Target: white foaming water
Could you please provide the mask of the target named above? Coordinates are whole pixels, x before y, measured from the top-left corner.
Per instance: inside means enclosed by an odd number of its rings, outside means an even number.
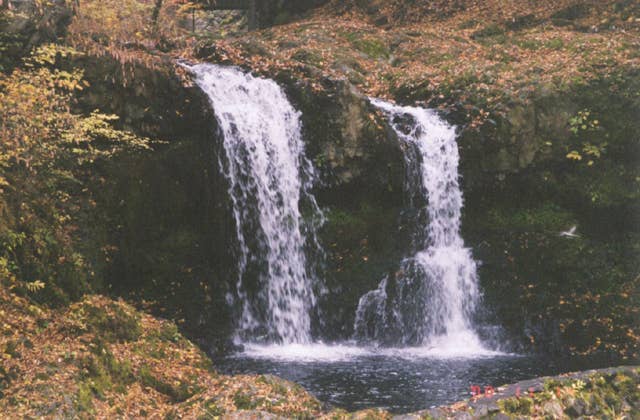
[[[303,200],[311,209],[312,217],[316,221],[322,218],[314,198],[309,192],[314,176],[312,165],[306,157],[301,134],[300,113],[293,108],[282,89],[274,81],[254,77],[236,68],[205,64],[186,66],[196,77],[196,83],[209,96],[223,139],[225,158],[220,163],[228,179],[240,253],[239,257],[236,304],[243,305],[239,323],[239,339],[251,341],[256,340],[280,343],[307,343],[311,342],[310,327],[310,312],[316,301],[313,289],[314,276],[308,266],[305,254],[305,244],[317,245],[314,222],[304,223],[299,206]]]
[[[320,343],[313,343],[311,344],[268,345],[245,345],[245,350],[239,356],[260,359],[264,359],[280,361],[319,362],[339,362],[352,360],[359,357],[370,355],[371,353],[369,349],[349,344],[336,344],[328,345]]]
[[[369,357],[380,357],[412,360],[421,359],[470,359],[507,356],[511,357],[516,355],[491,350],[481,347],[480,342],[476,343],[475,351],[470,352],[466,346],[474,341],[477,337],[463,335],[452,341],[451,337],[441,342],[434,340],[430,346],[412,347],[405,347],[401,348],[391,347],[359,346],[355,343],[327,344],[320,343],[277,345],[266,345],[246,344],[243,352],[236,355],[235,357],[276,361],[284,361],[308,363],[333,363],[346,362]]]
[[[418,152],[405,154],[408,167],[419,165],[419,169],[408,171],[408,185],[424,198],[426,209],[421,209],[420,228],[415,236],[418,249],[414,256],[403,261],[400,271],[392,278],[383,279],[378,289],[365,294],[360,300],[356,316],[355,330],[357,339],[398,344],[420,346],[406,349],[410,354],[441,357],[501,354],[486,349],[473,329],[471,320],[480,298],[477,281],[476,265],[460,234],[460,223],[463,200],[458,180],[458,165],[459,159],[455,130],[433,112],[424,108],[398,106],[373,98],[372,103],[387,114],[394,130],[409,149]]]

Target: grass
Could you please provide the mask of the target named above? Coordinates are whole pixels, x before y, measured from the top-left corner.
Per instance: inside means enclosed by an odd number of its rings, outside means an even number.
[[[369,57],[375,59],[388,59],[390,55],[390,51],[387,45],[382,40],[357,32],[343,33],[343,35],[351,44],[355,49],[365,54]]]

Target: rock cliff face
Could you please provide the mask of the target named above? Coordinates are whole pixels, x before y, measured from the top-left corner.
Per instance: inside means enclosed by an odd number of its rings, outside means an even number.
[[[408,247],[410,238],[398,228],[402,225],[404,181],[405,168],[401,146],[381,116],[376,113],[365,97],[347,81],[324,80],[326,91],[317,93],[308,85],[280,79],[287,86],[294,104],[302,111],[305,137],[311,154],[320,174],[316,195],[327,221],[319,233],[327,254],[324,274],[324,293],[320,297],[317,330],[320,335],[328,339],[343,339],[351,337],[355,313],[359,297],[368,291],[390,270],[394,270],[397,262]]]
[[[105,275],[113,292],[137,299],[141,297],[155,301],[158,310],[174,319],[184,319],[183,327],[191,336],[202,339],[203,344],[217,346],[217,337],[228,336],[230,326],[225,298],[229,279],[233,277],[234,264],[231,253],[233,232],[226,181],[218,166],[219,143],[216,123],[207,99],[198,88],[186,86],[175,73],[174,63],[169,62],[165,67],[153,69],[141,65],[134,68],[126,80],[119,70],[119,64],[112,60],[92,58],[73,63],[84,68],[90,86],[79,99],[77,106],[82,111],[98,108],[119,115],[122,127],[160,141],[154,145],[154,153],[147,156],[132,156],[122,161],[111,175],[117,180],[117,186],[104,197],[102,205],[110,207],[113,224],[109,230],[110,241],[116,250]]]
[[[462,173],[466,199],[466,210],[463,228],[476,256],[482,263],[480,274],[484,286],[486,307],[493,308],[514,337],[519,333],[528,336],[534,347],[547,350],[570,347],[577,352],[592,349],[599,331],[608,330],[609,339],[616,342],[626,341],[624,328],[603,325],[612,313],[616,325],[632,325],[637,316],[623,307],[633,303],[637,288],[638,210],[638,188],[634,166],[638,158],[637,128],[638,102],[622,91],[637,89],[637,74],[633,72],[598,80],[563,95],[546,95],[534,100],[528,108],[516,107],[487,134],[463,132],[459,141],[462,152]],[[592,130],[582,123],[576,128],[576,116],[589,111],[600,128]],[[587,152],[595,144],[605,145],[606,151],[600,155]],[[577,236],[569,237],[561,233],[576,227]],[[606,315],[603,304],[619,308]],[[572,151],[579,151],[579,156],[571,157]],[[588,320],[581,324],[577,316]]]

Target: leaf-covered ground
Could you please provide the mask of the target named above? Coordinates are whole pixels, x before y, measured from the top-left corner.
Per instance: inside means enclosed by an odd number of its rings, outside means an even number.
[[[295,417],[313,417],[320,414],[320,403],[299,386],[271,376],[226,376],[217,374],[213,369],[210,359],[180,334],[174,324],[139,312],[126,303],[98,296],[89,296],[80,302],[59,310],[48,310],[12,292],[3,284],[0,288],[0,412],[11,418],[213,418],[240,410],[254,410]]]
[[[363,7],[348,7],[342,2],[334,2],[305,19],[241,37],[217,41],[214,57],[270,74],[284,71],[309,80],[314,87],[322,89],[322,78],[347,78],[363,92],[372,96],[417,100],[445,108],[460,104],[468,111],[468,119],[476,126],[502,113],[514,102],[525,102],[537,93],[547,91],[557,92],[620,69],[640,66],[640,7],[637,2],[613,0],[511,1],[480,1],[465,0],[453,2],[415,2],[423,5],[405,6],[413,2],[359,2]],[[204,54],[211,53],[211,48],[203,50]]]

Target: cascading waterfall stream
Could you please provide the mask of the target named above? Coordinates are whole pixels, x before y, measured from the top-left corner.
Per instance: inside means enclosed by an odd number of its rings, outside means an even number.
[[[186,66],[196,77],[196,83],[209,97],[222,135],[225,155],[220,164],[228,179],[239,248],[237,290],[231,301],[241,305],[242,311],[238,323],[238,335],[241,340],[277,343],[310,343],[310,312],[315,304],[313,271],[305,255],[305,246],[319,246],[315,237],[315,225],[322,217],[313,196],[309,193],[314,176],[312,165],[306,157],[301,134],[300,114],[292,106],[281,88],[274,81],[254,77],[236,68],[207,64]],[[311,222],[305,223],[301,214],[301,205],[309,206]]]
[[[371,102],[388,116],[391,126],[408,149],[405,157],[408,168],[408,188],[425,203],[425,208],[418,210],[418,228],[415,234],[416,253],[402,262],[400,270],[395,275],[384,279],[378,289],[365,294],[360,300],[356,315],[355,334],[359,340],[374,341],[388,345],[411,345],[424,346],[445,355],[451,353],[480,353],[485,351],[473,329],[471,320],[480,298],[477,281],[476,265],[460,234],[460,222],[463,199],[458,180],[458,164],[459,158],[455,130],[431,111],[423,108],[398,106],[373,98]]]

